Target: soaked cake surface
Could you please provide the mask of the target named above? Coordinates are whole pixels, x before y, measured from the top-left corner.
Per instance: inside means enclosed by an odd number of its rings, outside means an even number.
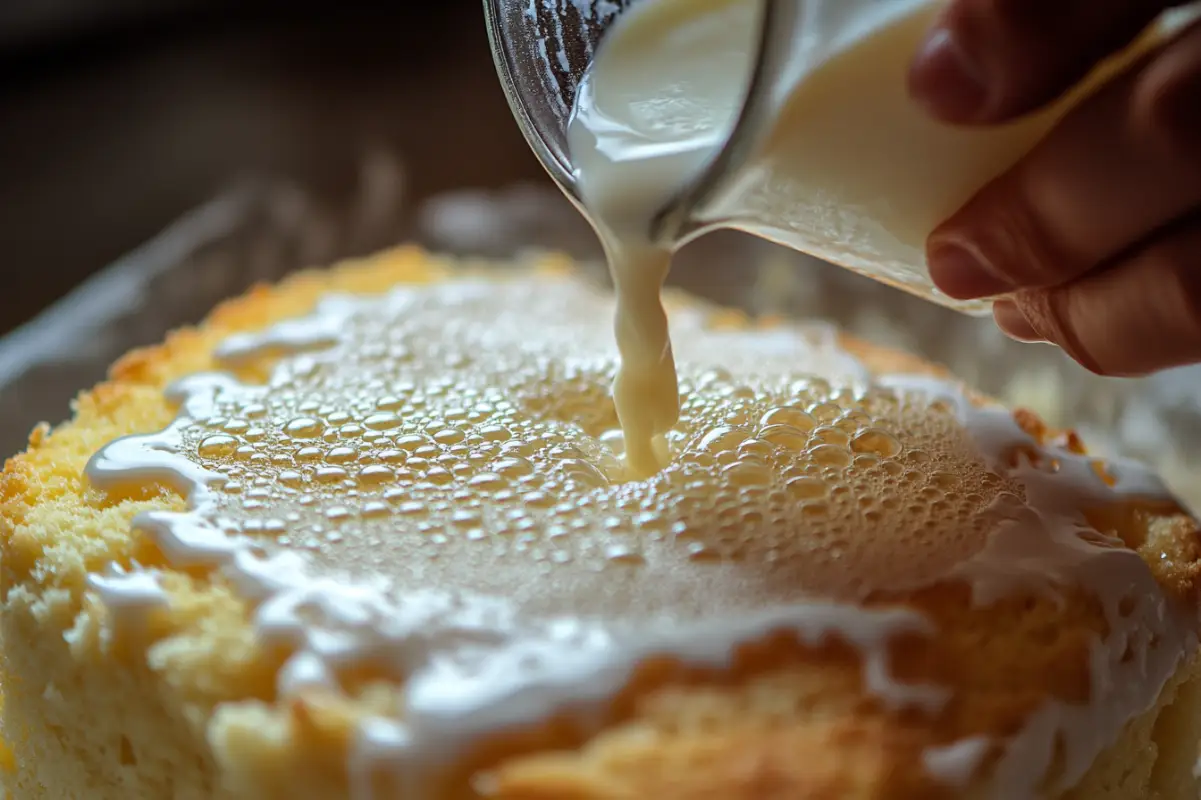
[[[819,714],[772,701],[776,723],[816,732],[830,718],[907,732],[902,750],[929,782],[918,791],[845,796],[905,797],[982,785],[995,797],[1018,798],[1075,785],[1131,719],[1147,711],[1195,648],[1196,610],[1190,582],[1161,580],[1189,524],[1159,480],[1136,464],[1091,459],[1077,440],[976,396],[921,362],[846,341],[824,325],[754,324],[730,312],[672,296],[667,302],[680,378],[680,419],[665,438],[669,466],[647,478],[628,469],[609,388],[616,368],[611,297],[566,274],[546,271],[398,285],[382,294],[324,293],[314,309],[222,337],[202,368],[178,375],[165,395],[177,417],[165,429],[142,428],[95,451],[85,471],[103,506],[139,510],[130,527],[144,557],[91,570],[90,582],[113,640],[136,640],[149,618],[181,609],[181,575],[193,590],[227,593],[241,604],[256,647],[278,659],[271,705],[305,731],[316,698],[343,698],[346,735],[335,750],[352,797],[389,797],[384,785],[416,797],[523,796],[522,737],[542,729],[533,752],[577,747],[634,713],[629,699],[707,677],[746,687],[827,676],[850,705]],[[253,773],[251,750],[233,749],[228,717],[217,714],[209,730],[228,764]],[[504,762],[484,758],[492,741],[510,749]],[[162,488],[185,502],[148,502]]]

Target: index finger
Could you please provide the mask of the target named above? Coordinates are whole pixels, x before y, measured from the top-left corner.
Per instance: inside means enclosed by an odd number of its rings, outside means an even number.
[[[1008,121],[1049,104],[1080,82],[1098,63],[1132,43],[1163,10],[1186,3],[1170,0],[950,0],[914,61],[909,76],[910,94],[943,121],[964,124],[985,124]]]

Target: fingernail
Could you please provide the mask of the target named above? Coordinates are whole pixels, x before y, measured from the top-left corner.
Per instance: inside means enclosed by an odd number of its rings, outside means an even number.
[[[938,26],[930,32],[920,49],[911,69],[910,84],[912,95],[936,115],[954,121],[968,121],[979,115],[987,99],[986,78],[981,67],[948,29]]]
[[[1015,302],[1003,300],[995,302],[993,308],[994,320],[1003,333],[1017,341],[1025,343],[1046,342],[1045,338],[1041,336]]]
[[[1006,293],[1012,289],[1012,285],[989,268],[981,257],[970,248],[956,243],[943,243],[931,247],[928,260],[930,277],[936,286],[944,293],[956,300],[967,300],[991,297]]]

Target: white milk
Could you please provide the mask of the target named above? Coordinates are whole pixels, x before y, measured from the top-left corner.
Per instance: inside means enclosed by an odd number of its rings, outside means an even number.
[[[689,176],[697,172],[720,145],[742,102],[741,85],[753,66],[753,45],[759,35],[756,4],[714,0],[683,0],[679,2],[646,2],[623,15],[600,52],[597,68],[582,84],[567,135],[582,194],[605,245],[618,295],[616,331],[622,365],[614,385],[614,400],[624,432],[627,464],[635,477],[655,472],[664,458],[657,437],[669,430],[678,418],[678,389],[666,319],[658,295],[670,265],[671,248],[651,240],[651,220]]]
[[[772,113],[748,161],[722,178],[677,239],[720,226],[741,229],[953,306],[929,284],[924,243],[930,231],[980,188],[1027,152],[1080,93],[1050,110],[1006,126],[972,129],[948,126],[935,121],[907,96],[906,72],[943,0],[819,0],[790,8],[787,55],[767,85]],[[615,402],[626,436],[630,467],[638,475],[656,466],[652,437],[667,430],[676,418],[677,396],[671,350],[658,293],[678,241],[661,241],[655,221],[682,191],[699,178],[732,132],[758,58],[763,4],[755,0],[642,0],[615,20],[581,86],[567,135],[579,193],[605,243],[619,295],[617,334],[623,365],[615,387]],[[957,304],[967,311],[988,310],[987,302]]]

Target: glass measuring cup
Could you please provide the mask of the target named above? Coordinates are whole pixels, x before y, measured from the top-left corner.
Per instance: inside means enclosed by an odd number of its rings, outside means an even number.
[[[520,129],[548,173],[575,205],[584,211],[571,162],[566,133],[579,85],[603,36],[619,15],[639,0],[484,0],[488,33],[494,60],[507,98]],[[738,124],[728,146],[721,149],[714,163],[672,202],[657,222],[662,235],[680,236],[694,205],[711,193],[707,188],[717,181],[721,173],[740,164],[751,134],[762,125],[753,124],[756,116],[763,112],[760,93],[749,92],[750,101],[743,116],[749,124]],[[763,26],[765,40],[771,38],[768,32],[780,29],[777,19],[795,14],[801,3],[765,0]],[[761,49],[766,72],[771,62],[769,55],[775,50],[767,40]]]
[[[952,308],[972,314],[988,313],[990,302],[956,302],[937,291],[930,280],[925,259],[925,235],[983,185],[1018,160],[1088,88],[1098,83],[1097,74],[1057,106],[1009,125],[987,129],[952,128],[931,120],[908,97],[904,82],[908,63],[945,0],[742,0],[758,5],[759,29],[741,108],[704,166],[674,192],[653,221],[652,237],[677,247],[710,230],[730,227],[797,249]],[[511,107],[526,138],[555,181],[585,215],[566,137],[578,84],[619,16],[643,0],[485,0],[493,52]]]
[[[908,262],[818,252],[791,229],[790,219],[763,209],[763,188],[774,182],[764,156],[792,85],[799,77],[852,38],[865,21],[878,23],[882,8],[894,14],[922,6],[934,9],[946,0],[746,0],[760,4],[760,32],[754,70],[748,78],[745,100],[724,141],[703,169],[677,191],[654,221],[654,238],[680,245],[717,228],[733,228],[802,250],[948,306],[972,313],[987,313],[989,303],[956,303],[937,291],[928,278],[920,243],[909,254]],[[587,216],[576,182],[566,132],[581,79],[592,62],[602,38],[622,13],[641,0],[484,0],[489,36],[500,79],[520,129],[547,171],[574,204]],[[895,79],[903,81],[904,71],[898,71]]]
[[[591,62],[603,34],[622,11],[637,0],[484,0],[487,29],[494,60],[506,97],[523,134],[548,173],[573,202],[583,210],[571,164],[566,133],[579,83]]]

